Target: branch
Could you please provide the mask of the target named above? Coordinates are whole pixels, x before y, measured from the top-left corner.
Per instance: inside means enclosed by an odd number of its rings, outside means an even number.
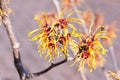
[[[19,46],[19,42],[17,41],[13,32],[12,29],[11,23],[9,18],[7,14],[7,10],[5,1],[3,0],[1,0],[0,3],[0,7],[3,13],[5,13],[0,17],[2,17],[2,21],[4,26],[6,29],[8,36],[10,40],[11,45],[16,57],[19,58],[18,51]]]
[[[88,80],[86,74],[85,75],[85,70],[84,69],[80,71],[81,77],[82,80]]]
[[[111,80],[108,74],[106,69],[104,68],[106,67],[102,67],[101,69],[103,72],[106,79],[107,80]]]
[[[88,33],[88,29],[86,23],[85,22],[80,25],[82,25],[84,30],[87,35]],[[73,0],[71,0],[73,9],[75,12],[79,11],[79,10],[76,6]],[[83,20],[84,20],[82,16],[83,15],[81,15],[78,13],[76,13],[77,17]]]
[[[110,52],[111,54],[110,53],[113,63],[113,67],[114,65],[115,70],[119,75],[120,73],[119,74],[118,69],[117,58],[116,58],[113,45],[109,47]]]
[[[67,58],[59,62],[55,63],[51,63],[51,65],[47,68],[46,69],[39,72],[33,73],[27,75],[27,79],[38,76],[40,76],[45,73],[49,71],[55,67],[56,67],[66,62],[67,62]]]
[[[58,16],[60,17],[61,10],[60,5],[58,1],[59,0],[53,0],[54,5],[56,9]]]
[[[7,9],[5,0],[0,0],[0,7],[3,13],[1,17],[2,17],[2,21],[5,28],[10,41],[13,52],[14,60],[14,64],[19,74],[21,80],[24,80],[25,75],[27,74],[24,69],[22,65],[21,59],[20,56],[19,47],[19,43],[16,38],[13,32],[11,23],[9,17],[9,15],[7,13]]]

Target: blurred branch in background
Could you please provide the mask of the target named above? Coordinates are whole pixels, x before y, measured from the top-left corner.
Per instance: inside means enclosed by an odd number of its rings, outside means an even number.
[[[71,2],[73,10],[73,11],[78,12],[76,11],[80,11],[79,10],[75,4],[74,0],[71,0],[72,4]],[[82,25],[83,28],[85,33],[88,35],[88,30],[85,20],[84,23]],[[78,13],[76,13],[77,17],[83,20],[84,20],[82,16],[83,15],[81,15]],[[92,20],[91,22],[93,22]],[[93,18],[93,20],[94,20],[94,19]]]
[[[54,5],[56,9],[58,15],[60,18],[61,9],[60,5],[58,1],[59,0],[53,0]]]
[[[113,62],[113,67],[114,65],[115,70],[119,75],[120,73],[117,71],[119,70],[117,62],[117,58],[116,58],[113,45],[109,47],[110,53],[111,53],[111,57]]]

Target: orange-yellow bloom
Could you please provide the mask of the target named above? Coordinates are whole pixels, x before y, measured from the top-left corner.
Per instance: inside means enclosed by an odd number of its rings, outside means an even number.
[[[68,47],[70,42],[74,47],[77,45],[73,44],[76,42],[71,38],[72,36],[76,37],[80,37],[79,33],[77,33],[77,30],[74,25],[73,25],[68,22],[76,22],[80,24],[82,23],[82,20],[77,18],[68,18],[69,16],[73,14],[74,13],[71,13],[66,17],[64,19],[61,12],[60,18],[56,18],[55,16],[51,16],[47,14],[43,14],[41,17],[37,16],[35,16],[35,20],[37,20],[37,23],[38,21],[40,27],[37,29],[36,29],[29,33],[29,37],[30,36],[34,33],[38,33],[31,38],[31,41],[36,41],[37,39],[38,43],[37,41],[38,45],[38,49],[39,53],[45,55],[45,58],[49,57],[49,61],[51,61],[56,57],[58,57],[62,54],[60,53],[64,53],[65,58],[67,55],[68,57],[67,51],[68,53]],[[69,31],[69,29],[70,28],[73,30]]]
[[[78,70],[79,71],[84,68],[84,65],[87,64],[89,69],[90,69],[90,73],[93,69],[96,69],[97,65],[97,57],[96,56],[98,55],[105,54],[107,51],[103,46],[100,41],[101,38],[109,38],[104,34],[106,33],[103,29],[103,27],[101,27],[97,29],[96,28],[95,32],[92,33],[90,30],[90,32],[88,36],[87,36],[83,34],[83,37],[81,38],[80,47],[79,45],[79,50],[74,59],[74,61],[73,65],[77,63],[79,63]]]

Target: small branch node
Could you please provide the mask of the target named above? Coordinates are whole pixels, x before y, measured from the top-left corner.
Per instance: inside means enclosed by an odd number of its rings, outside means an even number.
[[[21,44],[17,42],[14,46],[13,44],[13,48],[15,49],[18,49],[20,45]]]

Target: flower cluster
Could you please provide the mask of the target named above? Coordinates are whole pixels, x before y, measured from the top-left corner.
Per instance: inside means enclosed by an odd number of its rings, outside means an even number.
[[[68,53],[68,49],[69,43],[73,44],[75,46],[74,42],[71,37],[74,36],[74,37],[78,37],[80,36],[78,32],[77,34],[77,29],[73,26],[75,25],[70,24],[70,22],[76,22],[80,24],[82,23],[82,20],[77,18],[69,18],[69,16],[70,16],[74,13],[70,13],[65,19],[63,16],[63,12],[61,12],[60,17],[61,18],[57,18],[55,14],[54,17],[52,14],[52,16],[49,14],[43,14],[40,18],[39,16],[35,16],[35,21],[36,19],[39,23],[39,26],[41,26],[37,29],[36,29],[29,33],[29,35],[30,37],[33,33],[38,32],[38,34],[37,34],[31,38],[31,41],[36,41],[37,39],[38,43],[37,41],[38,45],[38,50],[40,54],[44,54],[46,59],[48,57],[49,57],[49,61],[52,61],[54,57],[58,56],[56,57],[58,57],[62,54],[60,53],[64,53],[65,58],[66,57],[68,56],[67,51]],[[69,28],[72,29],[70,32]]]
[[[108,38],[106,35],[107,31],[106,33],[104,26],[100,27],[97,27],[95,31],[93,32],[92,32],[90,27],[89,35],[87,35],[83,33],[78,32],[78,28],[73,25],[73,22],[80,24],[84,23],[82,22],[84,21],[78,18],[71,18],[71,14],[72,15],[76,12],[72,12],[70,13],[65,17],[63,17],[63,12],[65,11],[62,11],[59,18],[53,13],[51,14],[47,14],[45,13],[40,16],[35,16],[35,20],[39,23],[39,28],[34,30],[30,32],[28,36],[33,36],[31,35],[35,34],[31,39],[31,41],[39,41],[37,42],[38,46],[38,51],[40,54],[45,56],[45,58],[48,58],[49,56],[49,61],[53,61],[55,57],[60,57],[58,56],[64,55],[66,58],[71,55],[68,54],[68,50],[69,46],[74,52],[75,50],[78,52],[74,53],[73,61],[74,61],[73,65],[78,63],[79,64],[78,69],[78,71],[84,68],[84,65],[87,64],[91,72],[94,69],[96,69],[97,65],[101,65],[102,66],[105,60],[104,59],[101,54],[105,54],[107,51],[103,46],[100,41],[103,38]],[[102,62],[99,61],[99,59],[102,59]],[[79,13],[81,12],[79,11],[78,11]],[[64,54],[61,54],[62,53]]]

